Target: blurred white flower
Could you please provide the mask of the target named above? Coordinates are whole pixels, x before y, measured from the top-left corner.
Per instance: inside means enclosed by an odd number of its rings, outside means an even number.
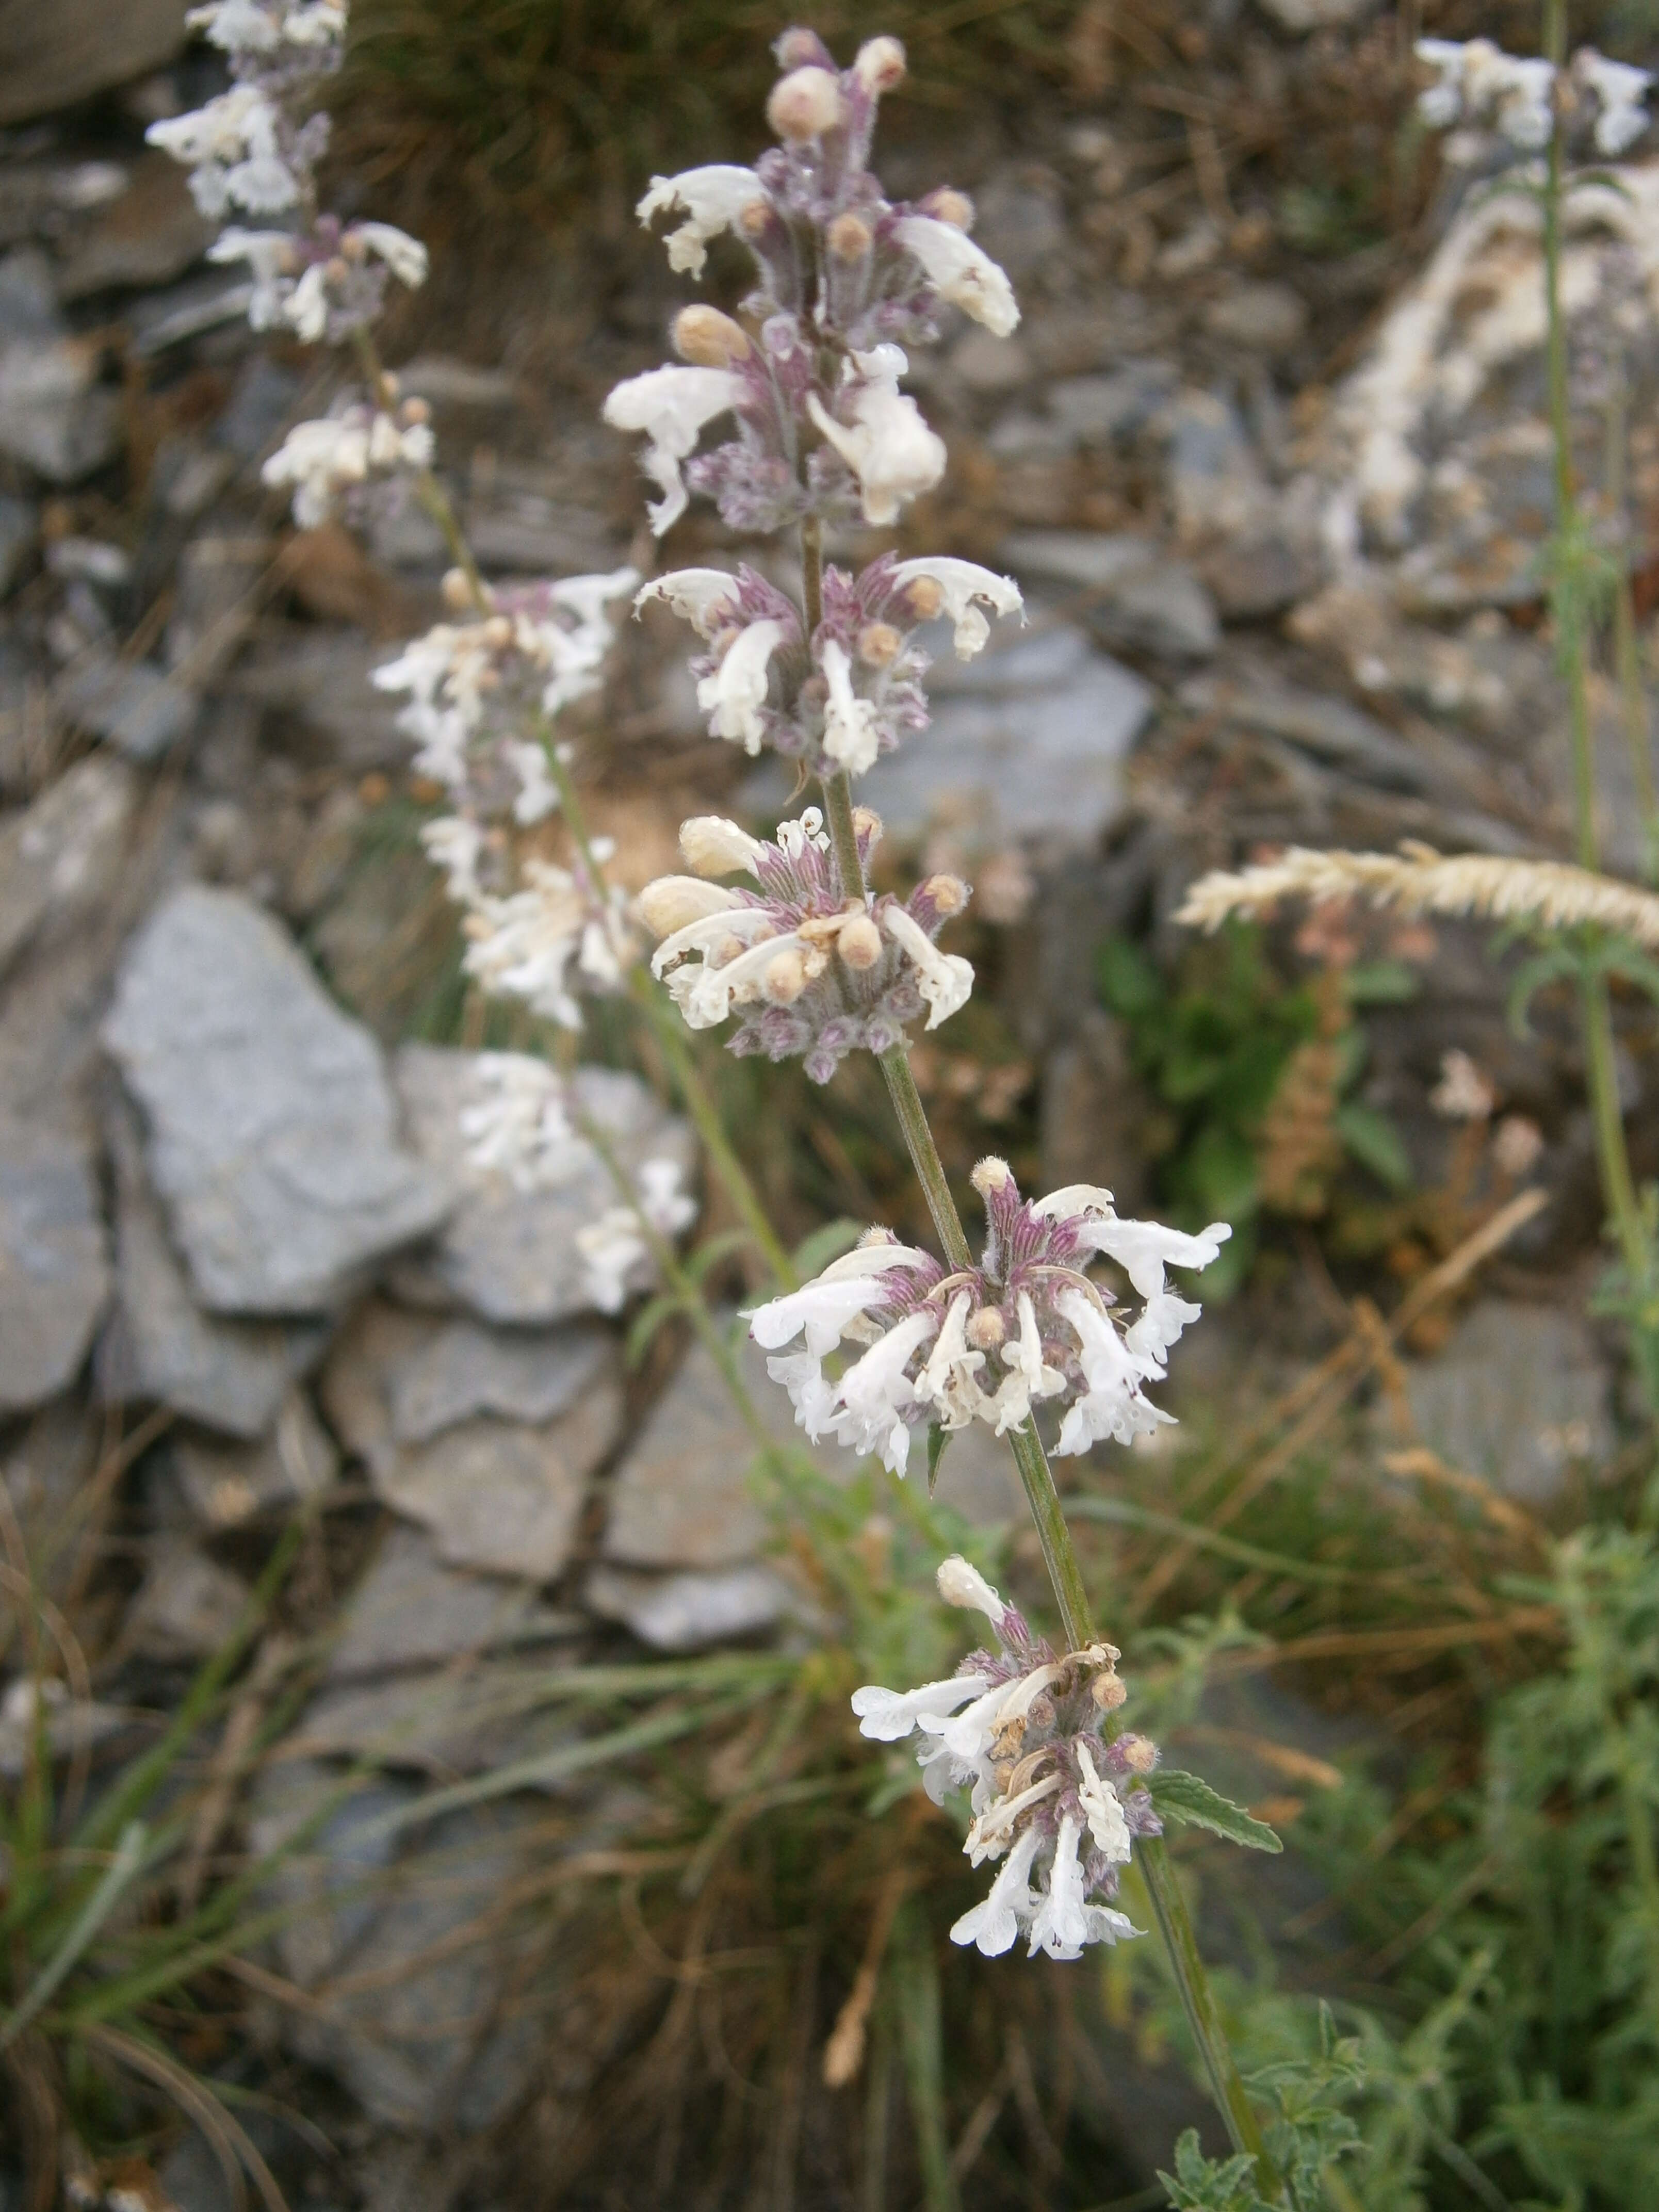
[[[697,683],[698,706],[710,714],[710,735],[742,744],[751,757],[760,751],[765,727],[762,712],[768,700],[770,659],[785,638],[782,623],[769,619],[749,623],[732,640],[714,671]]]
[[[370,477],[428,467],[434,451],[432,432],[423,422],[403,425],[384,413],[354,408],[345,415],[300,423],[289,431],[282,447],[264,462],[261,473],[266,484],[295,486],[294,515],[301,528],[315,528],[333,513],[342,495],[366,483]]]
[[[815,392],[808,394],[808,408],[815,425],[859,478],[865,521],[878,527],[893,524],[906,501],[932,489],[942,477],[947,458],[944,443],[924,421],[914,399],[898,392],[898,379],[908,366],[903,351],[896,345],[884,344],[851,357],[858,373],[844,400],[853,418],[849,424],[830,415]]]
[[[896,586],[912,586],[923,580],[939,588],[939,611],[954,623],[953,647],[957,658],[967,660],[978,653],[988,641],[990,629],[980,605],[988,606],[999,617],[1023,611],[1023,598],[1015,581],[965,560],[946,556],[925,556],[898,562],[892,570],[891,580]]]
[[[647,508],[654,533],[661,536],[684,513],[689,501],[680,466],[694,450],[705,427],[717,416],[738,408],[748,394],[743,377],[728,369],[670,364],[625,380],[614,388],[605,403],[604,419],[616,429],[645,434],[650,441],[641,464],[664,496]]]
[[[480,1054],[473,1063],[471,1082],[475,1097],[460,1112],[459,1125],[470,1164],[482,1170],[503,1173],[521,1193],[557,1187],[593,1162],[593,1154],[570,1124],[563,1085],[554,1071],[540,1060],[519,1053]]]
[[[621,1310],[633,1279],[652,1254],[647,1227],[665,1240],[673,1238],[695,1220],[698,1210],[696,1200],[681,1188],[682,1172],[678,1163],[664,1158],[646,1160],[635,1176],[637,1205],[609,1207],[599,1220],[577,1231],[574,1241],[585,1263],[586,1295],[599,1310],[611,1314]]]
[[[1573,58],[1571,70],[1582,90],[1592,99],[1599,110],[1594,132],[1597,151],[1612,159],[1622,155],[1645,132],[1649,120],[1644,105],[1654,78],[1650,72],[1608,59],[1594,47],[1581,48]]]

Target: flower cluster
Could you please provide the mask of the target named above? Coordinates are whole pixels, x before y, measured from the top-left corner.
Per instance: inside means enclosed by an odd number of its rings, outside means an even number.
[[[696,1200],[681,1188],[682,1171],[678,1163],[665,1157],[645,1160],[635,1175],[635,1205],[615,1205],[577,1231],[574,1241],[584,1263],[587,1296],[602,1312],[618,1313],[651,1256],[651,1233],[670,1239],[691,1224],[697,1213]]]
[[[965,560],[940,556],[902,560],[887,553],[854,576],[832,564],[823,572],[822,618],[808,640],[794,602],[749,568],[680,569],[653,579],[638,592],[636,605],[659,599],[693,627],[710,651],[690,664],[711,735],[740,744],[752,756],[767,744],[821,776],[860,774],[929,720],[921,680],[931,663],[915,639],[918,626],[944,616],[951,622],[957,657],[973,658],[989,637],[985,608],[1000,616],[1019,611],[1022,598],[1014,581]]]
[[[671,266],[700,275],[711,239],[730,232],[750,254],[757,279],[738,322],[708,307],[689,308],[675,322],[678,362],[624,381],[606,401],[606,421],[649,440],[643,465],[662,495],[650,514],[659,535],[684,513],[690,488],[714,497],[730,527],[770,532],[808,515],[891,524],[906,501],[933,488],[945,471],[945,449],[899,384],[908,366],[903,346],[935,337],[940,306],[952,304],[1000,335],[1014,329],[1019,314],[1006,275],[971,239],[972,205],[962,193],[941,189],[915,205],[889,203],[867,163],[878,102],[905,75],[903,49],[890,37],[868,40],[845,71],[812,32],[794,28],[775,48],[783,73],[769,101],[768,118],[780,141],[750,168],[721,163],[653,180],[636,210],[644,225],[667,216]],[[705,428],[731,416],[737,437],[691,460]]]
[[[1546,58],[1514,57],[1484,38],[1462,42],[1425,38],[1416,44],[1417,57],[1435,72],[1437,81],[1419,95],[1419,113],[1431,128],[1444,129],[1462,121],[1490,125],[1518,149],[1534,154],[1547,145],[1554,131],[1559,88],[1569,120],[1593,121],[1595,151],[1610,158],[1621,155],[1642,136],[1649,125],[1644,103],[1652,78],[1650,73],[1609,59],[1590,46],[1576,53],[1558,89],[1556,68]]]
[[[1140,1933],[1111,1903],[1135,1838],[1162,1832],[1146,1780],[1158,1756],[1149,1739],[1127,1734],[1108,1736],[1109,1717],[1127,1698],[1109,1644],[1059,1656],[965,1559],[952,1556],[939,1569],[938,1588],[947,1602],[983,1612],[990,1620],[999,1648],[969,1653],[952,1678],[905,1692],[866,1685],[851,1698],[863,1736],[884,1743],[919,1734],[924,1784],[937,1804],[951,1788],[969,1788],[973,1818],[963,1848],[974,1866],[1002,1861],[987,1899],[954,1923],[951,1940],[994,1957],[1006,1952],[1023,1934],[1031,1954],[1074,1960],[1086,1946]]]
[[[827,1435],[860,1454],[878,1453],[890,1472],[904,1474],[914,1431],[936,1425],[950,1432],[982,1419],[1000,1434],[1026,1421],[1041,1401],[1065,1407],[1057,1452],[1077,1455],[1109,1437],[1126,1444],[1173,1418],[1146,1400],[1145,1386],[1165,1375],[1169,1351],[1200,1310],[1168,1287],[1165,1268],[1207,1267],[1231,1231],[1217,1223],[1197,1236],[1117,1215],[1109,1192],[1090,1185],[1070,1186],[1034,1202],[1024,1201],[1006,1163],[988,1158],[972,1177],[987,1208],[988,1236],[979,1266],[948,1272],[933,1256],[878,1230],[804,1287],[753,1310],[750,1333],[770,1353],[769,1373],[787,1389],[799,1424],[815,1443]],[[1121,1267],[1142,1304],[1127,1328],[1114,1313],[1115,1297],[1087,1272],[1103,1256]],[[836,1379],[825,1375],[823,1361],[846,1339],[868,1348]]]
[[[714,1027],[736,1012],[740,1024],[728,1048],[739,1056],[762,1054],[774,1061],[800,1056],[811,1079],[826,1083],[845,1054],[860,1048],[880,1054],[902,1041],[907,1024],[926,1013],[931,1029],[960,1008],[972,990],[973,969],[966,959],[940,952],[933,941],[945,921],[966,905],[968,888],[954,877],[933,875],[903,902],[891,894],[848,897],[818,810],[811,807],[763,842],[720,817],[696,817],[681,826],[681,849],[696,875],[659,878],[639,895],[639,914],[659,942],[653,963],[690,1028]],[[878,817],[861,808],[854,815],[860,861],[866,864],[881,835]],[[752,874],[757,888],[725,886],[711,878],[738,872]]]
[[[261,471],[264,481],[271,487],[294,486],[293,514],[301,529],[314,528],[343,507],[354,510],[373,485],[392,485],[429,465],[434,447],[426,403],[413,398],[397,405],[395,412],[355,403],[343,406],[337,413],[295,425],[281,447],[265,460]]]
[[[427,824],[421,836],[430,857],[447,871],[449,895],[465,908],[463,930],[469,941],[462,965],[488,994],[520,998],[532,1012],[574,1031],[583,1024],[578,994],[619,991],[641,949],[629,920],[626,894],[594,876],[580,855],[570,868],[532,857],[524,863],[518,887],[497,892],[480,879],[480,862],[491,852],[491,838],[477,822],[465,817],[444,817]],[[601,866],[614,851],[609,840],[595,839],[587,849]]]
[[[523,735],[527,724],[552,718],[599,688],[615,631],[606,609],[638,584],[637,572],[624,568],[611,574],[483,588],[488,612],[478,611],[475,586],[457,571],[446,579],[446,597],[471,621],[439,623],[373,674],[377,689],[410,695],[397,723],[419,746],[414,765],[462,801],[486,814],[510,809],[521,825],[538,822],[558,804],[544,746]]]

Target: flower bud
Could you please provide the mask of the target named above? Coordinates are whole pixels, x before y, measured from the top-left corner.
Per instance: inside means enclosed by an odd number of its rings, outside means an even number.
[[[1000,1621],[1007,1608],[987,1579],[963,1557],[952,1554],[943,1561],[937,1571],[936,1583],[939,1596],[947,1604],[964,1609],[975,1609],[982,1612],[995,1624]]]
[[[996,1307],[986,1306],[975,1310],[968,1321],[965,1332],[967,1341],[975,1351],[990,1352],[1000,1348],[1006,1338],[1006,1326],[1001,1313]]]
[[[866,805],[856,805],[853,816],[855,834],[861,842],[866,842],[872,848],[879,842],[884,834],[884,826],[878,815]]]
[[[672,335],[673,346],[684,361],[693,365],[714,368],[728,368],[747,358],[751,351],[750,342],[738,323],[720,311],[708,304],[693,304],[682,310],[674,320]]]
[[[936,618],[944,606],[944,594],[941,586],[932,577],[919,575],[912,578],[904,588],[903,598],[915,622],[923,622]]]
[[[772,51],[781,70],[793,71],[809,65],[829,66],[831,58],[817,34],[810,28],[798,26],[785,31],[774,43]]]
[[[750,203],[742,210],[738,218],[738,227],[744,236],[752,243],[757,243],[767,233],[774,223],[774,211],[765,200],[758,199]]]
[[[1158,1747],[1149,1738],[1133,1734],[1125,1734],[1117,1739],[1114,1747],[1118,1757],[1129,1771],[1143,1775],[1152,1771],[1158,1763]]]
[[[483,625],[483,643],[492,651],[501,651],[512,643],[514,625],[505,616],[496,615],[488,618]]]
[[[878,926],[866,913],[856,913],[841,927],[836,941],[841,958],[848,968],[858,972],[866,971],[878,963],[883,955],[883,940]]]
[[[325,274],[330,283],[337,287],[344,284],[350,274],[349,264],[342,253],[330,258],[325,264]]]
[[[459,568],[452,568],[445,573],[441,584],[441,593],[446,606],[456,612],[471,611],[475,605],[472,586],[465,571]]]
[[[398,410],[399,419],[406,426],[428,423],[433,416],[430,405],[424,398],[416,396],[403,401]]]
[[[988,1156],[976,1164],[970,1176],[971,1185],[981,1197],[988,1197],[994,1192],[1008,1188],[1013,1182],[1012,1173],[1006,1162],[994,1156]]]
[[[857,641],[858,657],[867,665],[877,668],[887,667],[897,656],[903,644],[902,635],[891,625],[884,623],[872,623],[860,633]]]
[[[767,965],[763,978],[763,988],[765,996],[775,1004],[790,1005],[801,996],[807,981],[805,964],[799,951],[791,949],[781,952]]]
[[[637,910],[647,928],[658,939],[665,938],[693,921],[721,910],[730,903],[730,895],[717,885],[693,878],[670,876],[658,879],[646,885],[637,896]]]
[[[918,204],[920,213],[964,232],[970,232],[976,216],[974,204],[968,195],[951,187],[939,187],[928,194]]]
[[[860,260],[870,251],[873,242],[873,234],[868,223],[856,213],[847,211],[836,217],[828,228],[826,238],[830,251],[836,258],[849,264]]]
[[[838,81],[830,70],[816,64],[794,69],[775,85],[767,104],[768,121],[780,137],[797,143],[818,139],[841,125],[844,119],[845,104]]]
[[[715,816],[694,817],[683,823],[679,832],[680,849],[687,863],[699,876],[714,877],[746,869],[753,872],[763,846],[728,819]]]
[[[968,902],[968,887],[960,878],[950,874],[941,873],[928,878],[921,887],[919,896],[928,901],[941,916],[951,916],[962,911]]]
[[[868,40],[859,50],[853,66],[858,80],[868,92],[878,96],[893,91],[903,81],[908,66],[903,45],[892,36],[883,35]]]
[[[1115,1711],[1126,1702],[1127,1694],[1127,1686],[1115,1673],[1108,1671],[1096,1674],[1091,1685],[1091,1695],[1093,1701],[1103,1711]]]

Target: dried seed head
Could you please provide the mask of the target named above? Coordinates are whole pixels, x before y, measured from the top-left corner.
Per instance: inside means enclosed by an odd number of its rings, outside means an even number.
[[[826,236],[830,251],[839,259],[850,263],[861,259],[870,250],[873,242],[873,234],[868,223],[855,213],[847,211],[836,217],[830,226]]]
[[[763,994],[775,1004],[789,1005],[800,997],[808,979],[802,954],[792,948],[781,953],[767,965],[763,980]]]
[[[971,231],[975,217],[975,205],[968,195],[951,187],[939,187],[924,198],[919,204],[920,210],[927,216],[967,233]]]
[[[675,349],[685,362],[703,367],[728,368],[747,358],[751,351],[750,342],[738,322],[713,306],[698,303],[684,307],[675,319],[672,335]]]
[[[891,36],[882,35],[869,40],[859,49],[853,69],[860,83],[871,93],[880,96],[894,90],[903,81],[908,66],[903,44]]]
[[[942,916],[951,916],[961,912],[967,904],[969,894],[967,886],[958,877],[941,872],[927,878],[921,887],[920,896],[928,900]]]
[[[866,626],[857,637],[858,657],[867,665],[877,668],[889,666],[902,647],[902,635],[892,625],[884,623],[873,623]]]
[[[987,1156],[976,1164],[970,1176],[971,1185],[981,1197],[988,1197],[994,1192],[1007,1188],[1013,1182],[1012,1172],[1006,1162],[994,1156]]]
[[[1007,1332],[1003,1316],[996,1307],[986,1306],[975,1310],[968,1322],[965,1333],[968,1343],[975,1350],[988,1352],[999,1349],[1006,1340]]]
[[[883,956],[883,942],[878,925],[867,914],[857,913],[842,926],[837,937],[837,947],[841,958],[849,969],[861,973],[875,966]]]
[[[823,67],[811,64],[793,70],[775,85],[766,106],[769,123],[780,137],[797,143],[817,139],[840,126],[845,118],[845,103],[836,76]]]
[[[1107,1671],[1096,1674],[1091,1685],[1091,1696],[1097,1705],[1103,1711],[1115,1711],[1125,1703],[1127,1694],[1127,1687],[1115,1673]]]
[[[941,586],[932,577],[917,575],[905,586],[904,597],[915,622],[924,622],[933,619],[939,614],[944,604],[944,594]]]
[[[1152,1771],[1158,1761],[1158,1747],[1149,1738],[1137,1735],[1127,1734],[1117,1738],[1115,1748],[1129,1771],[1143,1774]]]

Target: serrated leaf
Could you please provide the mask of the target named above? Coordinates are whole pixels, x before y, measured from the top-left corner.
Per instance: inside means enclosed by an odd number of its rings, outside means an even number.
[[[1276,1854],[1283,1850],[1282,1841],[1273,1830],[1224,1796],[1199,1777],[1185,1771],[1159,1768],[1149,1778],[1154,1806],[1162,1820],[1202,1828],[1246,1847]]]
[[[796,1271],[805,1279],[820,1273],[830,1261],[855,1247],[863,1231],[860,1224],[847,1218],[839,1218],[811,1232],[798,1246],[792,1256]]]
[[[927,1437],[927,1464],[928,1493],[930,1498],[934,1495],[939,1469],[950,1434],[937,1422],[929,1425]]]

